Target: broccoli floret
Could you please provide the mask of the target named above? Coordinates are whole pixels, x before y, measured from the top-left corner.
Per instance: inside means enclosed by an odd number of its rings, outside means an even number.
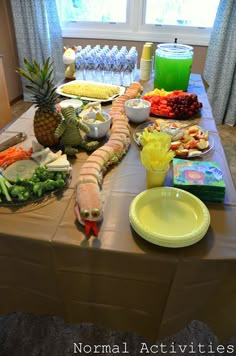
[[[33,193],[39,197],[41,197],[42,196],[44,191],[44,187],[43,182],[36,182],[33,187]]]
[[[31,182],[35,183],[40,181],[40,180],[36,173],[33,173],[33,174],[30,179]]]
[[[57,171],[59,172],[55,172],[55,180],[62,179],[64,180],[65,178],[65,172],[61,172]]]
[[[54,180],[55,178],[55,172],[51,171],[48,171],[47,169],[47,175],[48,179],[50,179]]]
[[[33,188],[34,184],[36,183],[30,180],[24,179],[17,179],[16,182],[17,185],[23,186],[27,188],[27,189],[31,191],[33,190]]]
[[[40,181],[46,181],[48,179],[54,179],[54,174],[55,176],[54,172],[50,171],[49,171],[43,166],[38,166],[40,167],[36,167],[35,171],[35,175],[39,178]]]
[[[57,187],[56,185],[56,181],[55,181],[51,179],[47,179],[47,180],[43,182],[43,189],[46,191],[52,191]]]
[[[61,178],[58,178],[55,182],[57,188],[60,188],[64,186],[65,184],[65,180]]]
[[[19,185],[15,185],[9,188],[10,194],[13,198],[17,198],[17,200],[21,201],[25,201],[29,199],[31,195],[31,194],[28,188],[24,186]]]

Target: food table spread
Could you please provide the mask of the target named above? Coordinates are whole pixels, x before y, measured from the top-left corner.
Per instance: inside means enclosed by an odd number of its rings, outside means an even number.
[[[0,281],[1,297],[0,310],[2,314],[15,311],[20,311],[63,316],[67,322],[92,322],[118,330],[134,331],[153,340],[177,332],[193,319],[205,321],[219,337],[231,337],[236,327],[236,321],[230,317],[236,313],[236,288],[234,280],[236,268],[235,228],[236,210],[236,192],[200,75],[192,75],[188,91],[196,93],[203,105],[198,121],[200,126],[208,130],[214,139],[214,147],[204,156],[204,160],[217,162],[222,170],[226,186],[225,203],[206,203],[211,217],[210,227],[205,237],[199,242],[189,247],[174,249],[156,246],[142,239],[132,228],[129,221],[129,207],[135,196],[146,189],[145,170],[140,161],[140,150],[133,141],[128,152],[121,162],[107,173],[104,179],[102,193],[104,204],[104,218],[99,227],[99,237],[86,237],[82,226],[76,221],[74,213],[74,191],[80,168],[87,157],[87,153],[81,151],[71,162],[73,167],[71,180],[68,188],[61,193],[37,203],[20,206],[0,208],[1,227],[0,231],[1,269]],[[35,109],[32,107],[0,135],[0,142],[19,132],[26,132],[28,136],[27,140],[19,144],[25,148],[30,148],[34,136],[32,122]],[[166,185],[172,186],[172,169],[169,170]],[[145,92],[152,88],[152,81],[144,84]]]

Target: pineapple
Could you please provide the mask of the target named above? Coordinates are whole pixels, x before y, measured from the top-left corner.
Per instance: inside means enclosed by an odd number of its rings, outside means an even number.
[[[53,70],[52,69],[52,63],[50,63],[50,57],[44,62],[42,68],[34,59],[31,64],[27,59],[24,59],[24,63],[26,70],[22,68],[18,68],[17,72],[28,80],[31,84],[26,86],[29,90],[32,95],[33,100],[33,104],[35,104],[37,109],[35,113],[34,120],[34,130],[35,136],[39,143],[44,146],[49,147],[57,144],[59,139],[54,136],[54,133],[57,127],[61,120],[61,116],[59,112],[56,107],[57,96],[56,92],[56,88],[53,84],[52,77]]]

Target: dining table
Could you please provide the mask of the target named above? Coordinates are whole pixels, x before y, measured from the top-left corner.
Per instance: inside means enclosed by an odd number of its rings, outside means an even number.
[[[214,142],[213,148],[198,159],[217,162],[222,172],[226,187],[224,202],[205,202],[210,214],[210,226],[205,236],[198,242],[190,246],[175,248],[162,247],[145,240],[135,232],[130,223],[129,216],[130,205],[135,197],[146,189],[146,172],[140,160],[140,149],[132,137],[130,146],[126,155],[105,174],[101,191],[104,210],[103,220],[99,224],[99,232],[97,237],[93,235],[86,236],[84,228],[76,219],[74,213],[75,189],[81,167],[89,155],[82,150],[73,157],[69,157],[72,167],[72,176],[66,188],[39,201],[21,205],[0,206],[0,315],[18,311],[44,315],[58,315],[69,323],[89,322],[114,330],[134,332],[151,340],[157,340],[175,334],[193,320],[204,321],[220,339],[230,338],[236,330],[236,217],[236,192],[227,161],[201,75],[192,73],[187,91],[196,94],[203,107],[194,119],[204,130],[208,130]],[[0,133],[0,143],[20,132],[26,133],[27,139],[16,145],[27,149],[31,147],[34,139],[33,119],[36,108],[32,105],[28,110]],[[164,186],[173,186],[173,172],[171,164]],[[142,82],[144,93],[153,89],[153,80]],[[109,112],[112,103],[103,103],[103,109]],[[136,124],[130,123],[131,131],[135,130]],[[150,115],[149,120],[157,119]]]

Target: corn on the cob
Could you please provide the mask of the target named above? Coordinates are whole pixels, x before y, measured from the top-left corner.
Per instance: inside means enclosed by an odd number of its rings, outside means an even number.
[[[66,85],[62,88],[62,92],[66,94],[76,95],[77,96],[93,98],[102,99],[106,100],[113,96],[117,94],[119,94],[119,87],[106,85],[99,84],[81,83],[74,83]]]

